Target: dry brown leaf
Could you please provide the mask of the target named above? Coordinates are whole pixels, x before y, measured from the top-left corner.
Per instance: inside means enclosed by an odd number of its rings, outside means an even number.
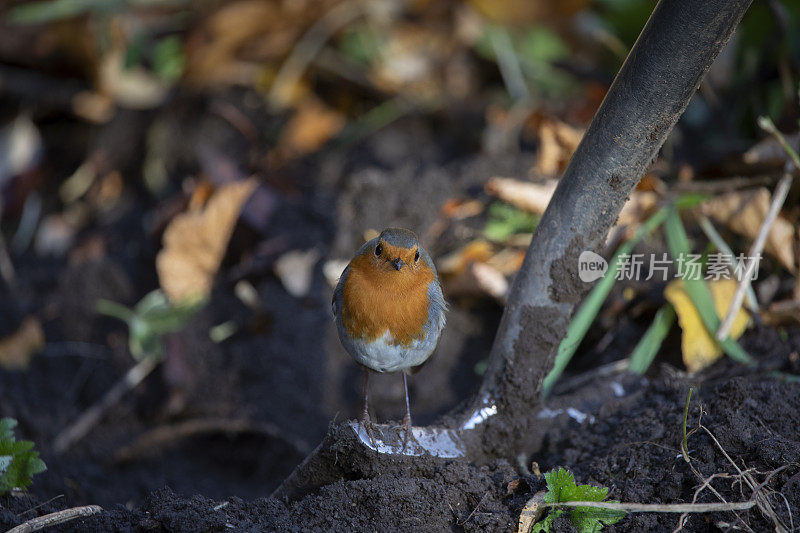
[[[440,212],[444,217],[459,220],[471,217],[482,213],[484,209],[483,203],[478,200],[448,199],[442,205]]]
[[[257,182],[252,179],[227,184],[217,190],[210,199],[204,209],[185,212],[176,216],[168,225],[163,235],[163,247],[156,257],[156,266],[161,286],[172,303],[177,304],[204,298],[210,293],[215,275],[222,261],[232,233],[242,208],[257,186]]]
[[[700,316],[686,291],[684,281],[679,279],[669,283],[664,290],[664,297],[674,306],[682,332],[682,355],[684,363],[690,372],[696,372],[710,365],[718,359],[723,353],[722,347],[707,331]],[[711,293],[718,316],[725,316],[732,301],[738,284],[734,279],[719,279],[706,281]],[[749,321],[749,315],[741,309],[737,315],[730,333],[730,338],[737,339],[744,333]]]
[[[465,271],[469,264],[476,262],[485,262],[489,260],[493,253],[493,248],[492,244],[484,240],[476,240],[469,243],[462,248],[442,258],[438,263],[438,269],[440,274],[445,275],[456,275]]]
[[[583,137],[584,130],[578,129],[558,120],[544,117],[540,120],[538,126],[539,149],[536,163],[534,167],[534,173],[545,176],[555,176],[561,174],[565,169],[572,155]]]
[[[540,491],[535,494],[525,505],[521,513],[518,524],[517,533],[529,533],[534,525],[543,515],[546,508],[543,504],[545,503],[545,491]]]
[[[516,273],[521,267],[526,251],[509,247],[501,250],[486,261],[487,264],[506,276]],[[526,250],[528,245],[523,245]]]
[[[725,225],[733,231],[751,240],[755,239],[767,213],[771,202],[771,193],[764,187],[754,190],[734,191],[723,194],[706,202],[702,208],[704,214]],[[775,220],[767,236],[765,251],[777,259],[790,273],[795,273],[796,269],[794,249],[795,243],[795,230],[790,222],[778,216]]]
[[[445,281],[448,297],[477,296],[489,296],[501,302],[505,301],[509,288],[509,283],[505,276],[487,263],[475,262],[467,265],[465,269],[454,275],[448,277]]]
[[[18,370],[27,368],[33,354],[44,346],[45,340],[43,331],[39,320],[35,317],[30,316],[24,319],[17,331],[7,337],[0,339],[0,367],[9,370]]]
[[[209,16],[205,23],[187,40],[187,65],[185,78],[188,83],[203,86],[241,84],[252,85],[258,78],[263,70],[263,60],[279,59],[288,52],[309,24],[305,21],[316,9],[309,9],[302,21],[289,9],[285,9],[280,2],[269,0],[241,0],[222,5],[219,10]],[[244,52],[255,53],[258,58],[248,57]]]
[[[447,63],[452,54],[453,46],[453,36],[448,32],[443,32],[439,29],[415,24],[394,26],[387,30],[386,41],[379,51],[380,56],[369,75],[370,80],[381,90],[423,100],[431,100],[441,97],[444,86],[443,74]]]
[[[125,51],[121,48],[114,48],[105,55],[101,61],[98,72],[98,80],[100,93],[122,106],[137,109],[148,109],[156,107],[163,102],[167,94],[169,86],[141,66],[125,66]]]
[[[541,215],[545,210],[558,184],[557,180],[548,180],[541,183],[527,182],[511,178],[494,177],[489,180],[485,186],[486,192],[520,209]],[[648,218],[656,208],[658,203],[658,195],[651,191],[634,191],[620,212],[617,224],[622,225],[637,224]]]
[[[486,183],[485,188],[487,194],[495,196],[523,210],[538,214],[542,214],[546,208],[558,184],[557,180],[548,180],[542,183],[525,182],[513,178],[493,177]]]
[[[316,98],[310,97],[301,102],[285,129],[279,146],[282,153],[286,156],[292,157],[299,156],[315,151],[340,131],[344,127],[346,120],[343,114],[328,106]]]

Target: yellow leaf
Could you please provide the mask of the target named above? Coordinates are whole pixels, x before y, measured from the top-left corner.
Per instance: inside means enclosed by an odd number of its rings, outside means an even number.
[[[26,369],[32,356],[32,355],[44,345],[45,340],[41,325],[37,318],[33,317],[27,317],[22,323],[17,331],[7,337],[0,339],[0,367],[10,370]]]
[[[160,285],[173,304],[187,303],[195,299],[205,298],[210,293],[214,277],[221,263],[240,212],[245,203],[257,186],[257,182],[252,179],[227,184],[216,191],[209,200],[204,209],[198,209],[177,215],[166,228],[163,238],[163,248],[157,255],[156,264]]]
[[[696,372],[710,365],[718,359],[723,353],[722,347],[708,332],[703,324],[700,316],[686,291],[684,281],[676,280],[669,283],[664,291],[664,297],[674,306],[682,332],[682,355],[684,363],[690,372]],[[737,282],[731,279],[718,279],[705,282],[710,290],[718,316],[724,317],[727,312],[737,288]],[[741,309],[737,315],[730,333],[730,338],[737,339],[742,335],[746,328],[749,321],[749,315]]]

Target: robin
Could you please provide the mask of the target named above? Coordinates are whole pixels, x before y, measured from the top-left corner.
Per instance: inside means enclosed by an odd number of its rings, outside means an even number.
[[[446,306],[435,267],[429,255],[419,244],[417,236],[409,230],[398,228],[389,228],[361,247],[341,275],[333,296],[332,307],[340,340],[347,352],[365,369],[362,423],[368,432],[371,425],[368,410],[368,384],[370,372],[402,372],[406,403],[404,451],[411,433],[411,418],[406,375],[418,371],[434,351],[445,323]]]

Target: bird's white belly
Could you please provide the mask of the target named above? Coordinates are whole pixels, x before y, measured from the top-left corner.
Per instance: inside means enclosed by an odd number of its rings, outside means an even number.
[[[392,372],[418,366],[427,360],[435,348],[440,331],[435,330],[429,331],[426,336],[421,339],[415,339],[408,345],[394,344],[394,340],[387,329],[381,337],[373,341],[366,341],[362,339],[349,339],[352,348],[351,353],[359,363],[373,370],[380,372]]]

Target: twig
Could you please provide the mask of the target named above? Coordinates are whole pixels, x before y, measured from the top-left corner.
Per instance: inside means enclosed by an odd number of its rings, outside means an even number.
[[[673,513],[698,513],[719,512],[743,510],[749,509],[756,505],[756,501],[752,499],[742,502],[716,503],[690,503],[668,504],[653,504],[631,503],[624,502],[620,503],[606,502],[578,501],[543,503],[542,505],[546,507],[591,507],[603,509],[624,511],[629,512],[650,512]]]
[[[763,486],[771,479],[773,475],[785,468],[788,464],[772,472],[762,484],[757,485],[754,479],[747,471],[743,472],[724,449],[711,431],[706,427],[700,424],[697,429],[703,429],[710,437],[718,448],[738,472],[740,479],[744,480],[753,492],[751,499],[756,503],[760,511],[768,518],[773,521],[777,533],[783,533],[788,530],[780,520],[768,501],[760,492]]]
[[[676,183],[669,188],[676,192],[700,192],[713,193],[752,188],[763,186],[773,186],[779,179],[780,175],[760,175],[756,176],[736,176],[724,179],[681,182]]]
[[[480,507],[482,505],[486,498],[489,494],[489,492],[486,492],[478,503],[472,511],[464,521],[459,524],[459,525],[463,525],[462,526],[468,522]]]
[[[768,233],[780,210],[785,200],[792,182],[792,174],[787,171],[781,179],[775,189],[770,207],[765,217],[755,241],[748,252],[747,264],[739,282],[736,292],[727,313],[716,334],[716,338],[721,341],[727,338],[736,317],[742,305],[744,295],[751,283],[751,277],[760,255],[764,247]]]
[[[691,397],[693,392],[693,388],[690,388],[687,397],[684,411],[682,428],[683,432],[683,437],[681,443],[681,449],[682,455],[684,459],[687,463],[690,462],[690,457],[688,451],[688,445],[687,443],[689,434],[687,434],[687,429],[686,431],[688,415]]]
[[[322,16],[300,39],[278,72],[269,91],[268,98],[273,105],[285,106],[286,94],[299,81],[309,64],[320,51],[331,36],[340,29],[364,14],[364,6],[358,1],[346,1],[333,8]]]
[[[770,118],[762,116],[758,118],[757,122],[760,128],[773,136],[779,143],[792,160],[796,168],[800,170],[800,156],[788,143],[786,139],[780,131],[775,126]]]
[[[108,390],[101,400],[88,409],[72,424],[60,432],[53,443],[54,451],[59,454],[63,453],[89,433],[99,422],[110,408],[119,402],[125,394],[137,386],[159,365],[160,361],[153,357],[147,357],[128,370],[124,377]]]
[[[89,505],[87,506],[78,507],[62,510],[29,520],[9,530],[7,533],[28,533],[40,530],[49,527],[65,523],[74,519],[88,517],[103,511],[102,507],[95,505]]]
[[[710,220],[706,216],[701,214],[699,217],[699,224],[702,230],[719,251],[727,255],[732,258],[735,256],[732,250],[715,228]],[[758,301],[754,290],[750,284],[746,290],[747,302],[749,311],[755,315],[758,315]]]
[[[159,426],[141,435],[134,443],[119,450],[116,454],[117,461],[129,461],[145,453],[151,453],[173,441],[202,434],[217,433],[253,433],[262,434],[286,442],[301,454],[306,455],[310,450],[309,445],[303,440],[286,434],[276,425],[269,423],[263,423],[242,419],[207,418],[190,420],[170,425]]]

